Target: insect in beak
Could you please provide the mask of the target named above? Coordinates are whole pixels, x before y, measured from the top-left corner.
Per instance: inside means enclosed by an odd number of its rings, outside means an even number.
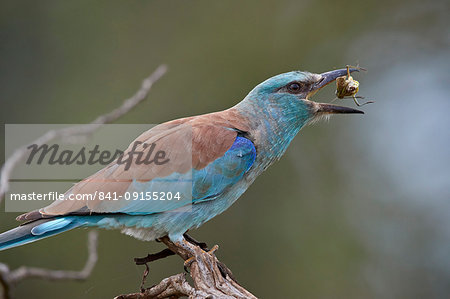
[[[351,96],[357,106],[362,106],[370,103],[374,103],[374,101],[368,101],[362,104],[359,103],[357,99],[362,99],[364,98],[356,95],[359,90],[359,82],[353,79],[353,78],[350,74],[353,69],[360,70],[366,70],[362,68],[354,68],[348,65],[346,67],[347,71],[346,75],[336,78],[336,95],[338,99],[343,99],[343,98]]]
[[[321,78],[313,85],[310,94],[307,96],[310,97],[311,96],[321,89],[335,80],[340,77],[345,77],[352,72],[359,71],[359,68],[355,68],[347,67],[349,68],[331,71],[320,74]],[[351,108],[334,105],[330,104],[311,102],[317,115],[332,114],[363,114],[365,112]]]
[[[359,72],[359,68],[349,68],[351,67],[344,69],[340,69],[327,72],[320,74],[321,78],[319,81],[317,81],[313,87],[313,91],[316,92],[338,78],[344,76],[353,72]]]

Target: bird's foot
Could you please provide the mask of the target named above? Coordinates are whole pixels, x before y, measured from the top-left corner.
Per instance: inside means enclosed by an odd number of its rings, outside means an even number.
[[[190,266],[195,259],[195,257],[193,256],[189,258],[184,261],[184,269],[187,273],[188,272],[187,268],[190,267]]]
[[[219,248],[219,247],[217,244],[213,246],[212,249],[207,252],[208,254],[213,255]]]
[[[197,240],[191,236],[187,234],[187,231],[183,236],[186,241],[191,244],[197,246],[203,250],[204,252],[208,252],[211,250],[209,250],[207,245],[205,242],[201,242]],[[184,261],[184,268],[185,272],[189,273],[188,268],[192,263],[195,259],[195,255],[192,255],[191,257]],[[217,247],[215,250],[213,247],[214,251],[213,252],[217,250]],[[195,251],[190,251],[193,252]]]
[[[185,260],[184,264],[184,268],[186,272],[188,272],[187,268],[191,266],[192,262],[194,262],[196,258],[196,256],[195,255]],[[208,251],[204,251],[204,254],[208,254],[212,256],[213,256],[216,251],[217,251],[219,247],[218,245],[214,245],[212,249]]]

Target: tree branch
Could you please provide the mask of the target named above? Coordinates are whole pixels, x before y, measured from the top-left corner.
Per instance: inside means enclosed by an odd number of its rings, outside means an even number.
[[[10,293],[12,286],[13,286],[22,280],[30,278],[37,278],[51,280],[85,280],[91,273],[98,259],[97,247],[98,243],[98,235],[97,231],[91,231],[88,235],[88,258],[85,265],[81,271],[75,271],[53,270],[22,266],[12,272],[6,264],[0,263],[0,282],[3,287],[3,298],[10,298]]]
[[[159,298],[169,298],[173,297],[178,298],[184,296],[190,296],[195,294],[196,292],[194,288],[190,286],[185,277],[185,274],[181,273],[169,277],[162,280],[159,284],[147,289],[146,289],[144,293],[134,293],[123,295],[117,296],[116,299],[130,299]]]
[[[159,299],[166,298],[177,298],[185,296],[192,298],[257,298],[239,284],[234,278],[231,271],[227,268],[225,264],[221,263],[212,252],[206,252],[199,247],[191,244],[188,248],[179,245],[170,241],[168,237],[163,237],[161,240],[167,247],[178,255],[184,260],[188,260],[192,257],[192,263],[190,263],[190,274],[193,280],[194,286],[189,285],[184,274],[178,274],[162,280],[159,284],[144,290],[144,292],[127,294],[117,296],[116,299],[146,299],[155,298]]]

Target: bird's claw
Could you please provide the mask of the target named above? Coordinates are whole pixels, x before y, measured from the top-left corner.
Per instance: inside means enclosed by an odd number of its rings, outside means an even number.
[[[193,256],[189,258],[184,261],[184,267],[186,271],[187,267],[191,267],[190,266],[195,259],[195,257]]]
[[[219,248],[219,247],[217,244],[213,246],[212,249],[207,252],[208,254],[213,255],[214,255],[214,254]]]
[[[188,269],[195,260],[196,259],[195,256],[192,256],[190,257],[184,261],[184,270],[188,273],[189,273]],[[218,250],[219,246],[218,245],[214,245],[212,249],[204,253],[211,255],[212,256],[214,256],[214,253]]]

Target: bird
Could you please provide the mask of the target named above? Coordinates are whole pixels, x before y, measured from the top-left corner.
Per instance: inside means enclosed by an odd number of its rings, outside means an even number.
[[[161,163],[134,163],[126,165],[116,160],[97,172],[72,186],[64,195],[64,199],[55,201],[46,207],[20,215],[16,220],[24,222],[19,226],[0,234],[0,250],[8,249],[62,233],[76,228],[87,227],[114,229],[143,241],[152,241],[167,236],[174,243],[183,245],[186,241],[186,232],[196,228],[228,209],[268,167],[281,158],[297,133],[306,125],[334,114],[364,114],[363,110],[312,101],[311,96],[328,84],[347,74],[347,69],[338,69],[319,74],[302,71],[293,71],[273,76],[253,88],[244,99],[231,108],[222,111],[172,120],[153,127],[136,138],[123,153],[133,158],[134,149],[139,148],[144,154],[150,150],[146,145],[154,144],[165,150]],[[145,194],[157,190],[172,190],[178,190],[188,200],[132,200],[125,198],[124,194]],[[98,192],[113,193],[123,196],[117,200],[100,199],[73,201],[66,198],[79,194],[94,194]],[[350,72],[359,71],[351,67]]]

